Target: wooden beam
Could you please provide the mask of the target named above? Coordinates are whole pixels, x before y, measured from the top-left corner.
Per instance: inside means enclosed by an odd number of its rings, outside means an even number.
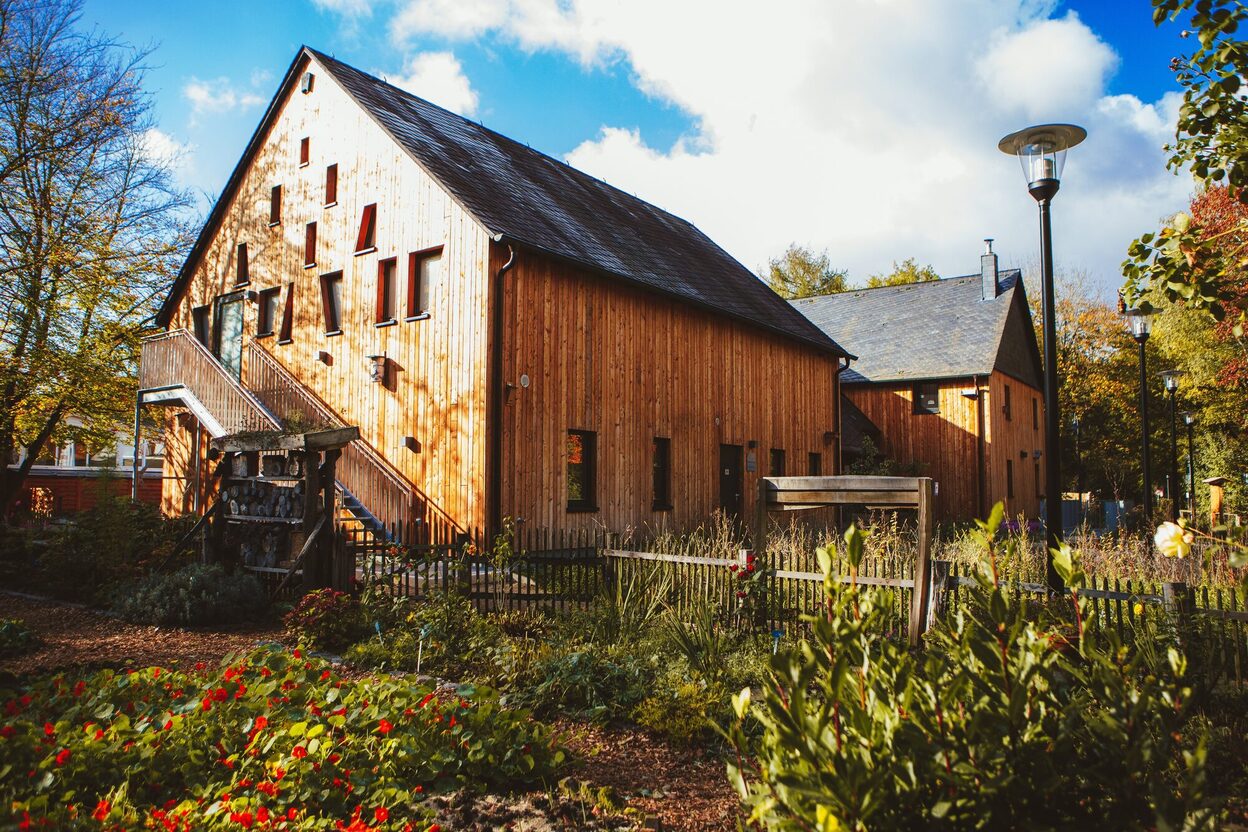
[[[914,590],[912,594],[910,615],[909,638],[911,646],[917,646],[928,622],[928,612],[930,601],[932,565],[932,551],[935,527],[933,479],[921,477],[918,510],[918,544],[914,575]]]

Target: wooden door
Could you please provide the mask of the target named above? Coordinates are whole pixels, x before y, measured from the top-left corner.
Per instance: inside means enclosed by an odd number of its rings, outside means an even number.
[[[245,298],[242,293],[223,296],[217,299],[214,332],[214,353],[224,368],[236,378],[240,378],[243,342]]]
[[[743,446],[721,444],[720,449],[720,497],[719,506],[725,513],[738,517],[742,516],[743,506]]]

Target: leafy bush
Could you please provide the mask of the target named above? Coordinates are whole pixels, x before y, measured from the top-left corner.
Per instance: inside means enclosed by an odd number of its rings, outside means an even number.
[[[1022,829],[1093,828],[1111,818],[1118,829],[1179,828],[1210,821],[1211,808],[1204,796],[1205,742],[1183,739],[1194,696],[1182,653],[1169,643],[1150,650],[1126,648],[1112,630],[1101,631],[1082,600],[1072,599],[1061,617],[1029,608],[996,583],[996,534],[1002,515],[1000,504],[978,533],[986,556],[970,597],[934,635],[925,654],[912,654],[883,636],[893,596],[825,580],[826,610],[812,621],[812,638],[774,658],[773,679],[754,708],[747,689],[733,699],[739,720],[727,733],[744,754],[747,743],[740,725],[747,718],[761,724],[763,734],[756,748],[757,774],[732,765],[731,777],[759,823],[774,829],[963,828]],[[1067,585],[1080,586],[1084,578],[1068,548],[1056,560]],[[852,566],[861,562],[862,536],[853,527],[847,535]]]
[[[376,830],[424,829],[430,813],[421,803],[430,792],[551,783],[564,757],[549,731],[523,711],[503,709],[494,693],[465,687],[441,697],[431,688],[381,677],[358,682],[336,676],[330,664],[273,646],[230,658],[214,669],[106,671],[78,680],[56,677],[3,693],[6,717],[0,730],[0,759],[24,776],[0,777],[0,815],[13,825],[29,822],[33,828],[185,829],[268,828],[270,820],[284,829],[366,828]]]
[[[31,649],[37,644],[38,640],[34,632],[28,628],[22,620],[16,619],[0,619],[0,657],[19,655]]]
[[[111,610],[127,621],[157,625],[194,626],[215,625],[258,620],[265,614],[268,604],[266,593],[253,576],[244,574],[227,575],[218,565],[191,564],[169,574],[152,574],[118,591]]]
[[[359,602],[352,595],[331,589],[317,589],[306,594],[282,620],[293,640],[309,644],[319,649],[337,651],[345,649],[367,631]]]
[[[165,519],[158,507],[143,503],[132,503],[128,498],[111,497],[101,500],[93,507],[74,516],[72,522],[56,532],[40,555],[36,577],[39,587],[58,596],[82,601],[107,603],[117,584],[138,578],[150,567],[170,554],[189,526],[189,518]]]
[[[681,745],[687,745],[695,740],[710,734],[714,719],[721,717],[720,709],[726,699],[724,689],[717,684],[709,685],[698,681],[667,678],[663,683],[655,686],[655,692],[643,699],[632,711],[632,718],[640,725],[664,736]]]
[[[628,651],[586,646],[567,652],[550,652],[534,663],[528,685],[518,685],[509,692],[509,701],[532,709],[539,714],[563,713],[598,721],[626,715],[646,695],[648,674],[640,661]]]

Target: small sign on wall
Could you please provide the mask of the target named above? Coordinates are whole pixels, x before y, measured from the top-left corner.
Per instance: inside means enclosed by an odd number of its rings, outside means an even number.
[[[754,450],[748,450],[746,457],[746,471],[752,473],[757,470],[756,453]]]

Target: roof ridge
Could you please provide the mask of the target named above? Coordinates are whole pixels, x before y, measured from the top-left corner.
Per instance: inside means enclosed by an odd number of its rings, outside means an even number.
[[[691,221],[602,179],[538,149],[486,126],[482,122],[474,120],[393,84],[386,80],[306,45],[302,48],[311,53],[321,60],[331,62],[348,70],[367,77],[386,86],[401,95],[436,109],[459,121],[485,132],[520,150],[533,154],[577,175],[598,183],[625,197],[647,205],[680,222],[700,232]]]
[[[839,292],[835,292],[819,295],[813,295],[788,300],[792,304],[796,304],[804,301],[817,300],[876,291],[886,289],[900,290],[912,287],[944,284],[960,280],[979,279],[983,276],[979,273],[942,277],[932,280],[915,281],[908,283],[877,286],[855,287]],[[1021,279],[1021,269],[1013,268],[998,271],[998,280],[1008,275],[1018,275]]]

